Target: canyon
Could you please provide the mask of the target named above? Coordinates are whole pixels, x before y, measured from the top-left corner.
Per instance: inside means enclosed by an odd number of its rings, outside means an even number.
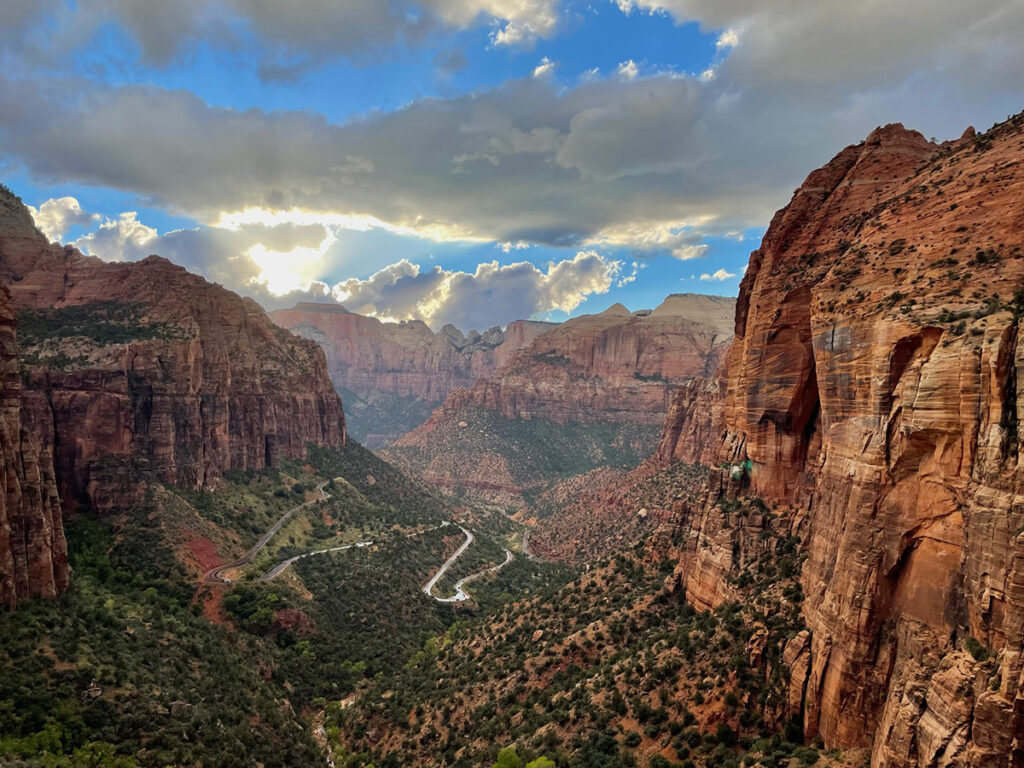
[[[336,389],[442,405],[381,453],[397,466],[452,493],[517,508],[543,499],[558,509],[531,532],[530,552],[582,565],[605,559],[587,578],[587,627],[547,616],[544,632],[566,626],[565,670],[599,651],[607,631],[597,594],[611,583],[628,620],[614,621],[624,650],[650,610],[699,624],[746,602],[754,572],[765,603],[786,610],[785,637],[764,614],[738,655],[786,693],[759,712],[766,727],[796,726],[795,740],[869,754],[872,768],[1019,766],[1024,759],[1024,478],[1021,467],[1024,263],[1024,115],[942,145],[900,125],[883,126],[809,175],[751,255],[737,300],[674,294],[653,311],[631,312],[620,306],[553,326],[521,322],[481,335],[366,319],[337,307],[306,305],[273,315],[280,328],[256,305],[154,256],[134,264],[104,263],[45,241],[13,196],[0,201],[0,383],[0,603],[63,592],[69,577],[62,521],[83,509],[104,516],[137,503],[148,482],[211,490],[230,469],[254,470],[306,456],[307,446],[343,446],[347,427]],[[546,641],[510,611],[500,633],[487,641],[524,665],[506,672],[517,680],[563,673],[524,649]],[[724,723],[730,713],[703,708],[701,727]],[[377,493],[382,469],[351,474]],[[363,749],[378,732],[354,726],[349,737]],[[632,573],[642,575],[649,592],[631,604]],[[379,743],[394,751],[406,748],[398,730]],[[769,636],[780,657],[766,662],[761,643]],[[444,729],[443,701],[425,718]],[[786,561],[785,588],[768,574]],[[366,433],[384,442],[394,432]]]
[[[308,444],[342,446],[347,434],[341,402],[328,377],[325,358],[317,345],[275,327],[261,307],[156,256],[134,263],[107,263],[49,242],[35,227],[27,208],[5,189],[0,194],[0,278],[7,286],[0,317],[3,352],[4,507],[0,531],[0,563],[5,603],[24,593],[55,594],[67,585],[68,572],[60,518],[82,510],[105,514],[139,503],[150,481],[192,488],[213,488],[227,470],[254,470],[273,465],[282,458],[303,458]]]
[[[472,387],[453,391],[427,421],[381,452],[389,462],[442,488],[514,507],[557,482],[606,466],[629,469],[651,454],[675,388],[715,370],[731,339],[734,299],[692,294],[674,294],[655,309],[631,312],[619,303],[599,314],[575,317],[541,335],[512,355],[493,376],[478,380]]]
[[[351,435],[369,448],[381,448],[420,425],[453,389],[472,386],[478,379],[488,378],[504,365],[515,350],[528,345],[536,337],[555,327],[554,323],[520,320],[482,332],[472,331],[466,334],[449,324],[435,333],[421,320],[389,322],[347,311],[338,304],[303,302],[292,308],[272,311],[269,316],[280,326],[320,344],[326,355],[329,375],[344,399]]]

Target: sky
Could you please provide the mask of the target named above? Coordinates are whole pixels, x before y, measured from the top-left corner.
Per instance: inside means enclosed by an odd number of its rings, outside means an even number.
[[[1024,108],[1023,0],[508,0],[115,0],[2,0],[4,20],[0,28],[0,179],[24,199],[46,236],[107,260],[136,260],[155,252],[274,309],[301,300],[335,301],[364,314],[481,329],[527,317],[558,320],[621,303],[634,310],[655,307],[670,292],[736,295],[751,249],[806,175],[877,126],[898,121],[940,141],[958,137],[969,124],[982,130]]]

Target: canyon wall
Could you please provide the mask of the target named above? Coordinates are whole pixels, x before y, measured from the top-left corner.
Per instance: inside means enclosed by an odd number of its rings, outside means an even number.
[[[387,322],[350,312],[335,304],[302,302],[292,308],[271,312],[271,318],[279,325],[320,344],[326,355],[329,374],[336,387],[344,394],[352,435],[372,448],[385,445],[422,423],[433,409],[454,389],[471,386],[479,379],[491,376],[506,363],[512,353],[555,326],[551,323],[517,320],[503,330],[495,326],[482,334],[475,331],[465,334],[448,324],[435,334],[423,321]]]
[[[657,459],[699,459],[728,465],[718,485],[761,497],[776,514],[786,515],[806,554],[802,575],[806,629],[788,648],[792,702],[808,738],[822,737],[826,746],[871,748],[873,766],[1018,766],[1024,758],[1024,508],[1019,381],[1024,352],[1019,326],[1024,304],[1024,117],[1018,116],[984,134],[938,145],[896,124],[881,128],[812,174],[774,219],[741,284],[733,343],[719,387],[691,387],[676,396]],[[733,596],[727,577],[743,556],[743,531],[757,521],[729,521],[715,489],[705,505],[691,505],[685,516],[689,544],[679,570],[692,602],[707,608]]]
[[[317,345],[276,327],[259,306],[155,256],[136,263],[108,263],[47,242],[20,201],[5,192],[0,195],[0,280],[9,286],[12,303],[18,314],[23,386],[21,394],[23,428],[43,439],[44,452],[52,450],[57,485],[65,513],[77,507],[105,511],[136,502],[146,481],[154,480],[196,488],[214,486],[226,469],[260,469],[284,457],[303,458],[308,443],[341,446],[346,438],[342,405],[329,380],[324,355]]]
[[[509,419],[545,418],[557,422],[624,422],[661,425],[676,386],[696,377],[704,377],[715,370],[731,338],[735,301],[731,298],[693,294],[669,296],[656,310],[633,313],[618,303],[602,313],[572,318],[513,354],[506,365],[492,377],[478,381],[471,389],[454,392],[441,412],[469,404],[492,409]]]
[[[536,496],[555,482],[602,467],[631,468],[651,453],[675,389],[681,384],[715,371],[733,334],[734,299],[700,295],[671,295],[655,310],[633,313],[618,304],[601,313],[574,318],[534,339],[529,345],[516,351],[494,376],[478,381],[473,387],[454,391],[426,422],[398,440],[383,453],[386,459],[409,472],[443,488],[466,491],[499,503],[523,505],[523,492]]]
[[[40,432],[28,427],[25,411],[41,406],[40,400],[30,393],[23,393],[16,338],[16,318],[7,290],[0,285],[0,605],[13,606],[18,599],[34,595],[52,597],[65,589],[68,581],[67,552],[51,452],[48,447],[53,442],[45,424],[39,424]],[[23,402],[23,394],[27,394],[27,402]]]

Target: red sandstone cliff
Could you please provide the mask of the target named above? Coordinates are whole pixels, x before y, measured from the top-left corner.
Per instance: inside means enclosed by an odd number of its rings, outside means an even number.
[[[52,597],[66,588],[68,579],[67,555],[52,458],[47,444],[53,445],[44,424],[42,433],[29,429],[23,416],[25,410],[17,349],[15,315],[8,292],[0,285],[0,605],[13,606],[18,599],[33,595]],[[32,396],[29,408],[38,407],[39,401]]]
[[[1023,399],[1017,390],[1024,350],[1019,324],[1024,308],[1024,119],[1019,116],[983,135],[940,146],[897,124],[876,130],[864,143],[849,147],[808,178],[787,207],[776,215],[743,280],[736,315],[736,334],[720,389],[689,388],[677,396],[659,453],[660,460],[699,459],[750,465],[749,490],[789,517],[806,553],[802,574],[807,632],[793,639],[786,655],[792,673],[791,700],[809,737],[820,735],[828,747],[871,747],[874,766],[1018,766],[1024,757],[1024,481],[1021,447]],[[688,551],[678,568],[692,602],[707,608],[735,595],[727,577],[743,567],[745,543],[757,520],[728,520],[713,492],[705,505],[691,506],[684,521]]]
[[[438,420],[468,404],[492,409],[509,419],[545,418],[557,422],[620,422],[662,424],[673,390],[683,382],[713,372],[731,337],[734,299],[691,294],[670,296],[655,311],[632,313],[619,303],[602,313],[574,318],[533,340],[529,345],[513,353],[507,364],[492,377],[477,382],[471,389],[455,391],[427,423],[397,443],[406,446],[427,437]]]
[[[22,324],[21,336],[26,385],[21,394],[23,423],[52,449],[60,495],[65,511],[80,505],[105,511],[134,501],[144,481],[155,480],[192,487],[212,487],[226,469],[258,469],[285,457],[303,457],[308,443],[340,446],[345,438],[344,416],[319,347],[277,328],[259,306],[155,256],[136,263],[107,263],[46,242],[19,201],[6,193],[0,199],[0,280],[9,285],[13,304],[32,329]]]
[[[522,320],[511,323],[505,330],[493,328],[481,334],[474,331],[466,335],[449,324],[435,334],[423,321],[388,322],[349,312],[339,305],[303,302],[293,308],[271,312],[271,317],[280,326],[319,343],[326,354],[329,372],[336,387],[351,393],[346,402],[354,435],[372,447],[388,443],[421,423],[428,413],[456,388],[472,386],[478,379],[493,375],[508,360],[512,353],[555,326],[550,323]],[[399,402],[402,398],[423,404],[419,409]],[[404,407],[404,418],[395,418]],[[384,418],[389,410],[393,419]]]
[[[655,310],[632,313],[618,304],[599,314],[574,318],[534,339],[529,345],[513,353],[507,364],[492,377],[478,381],[471,389],[455,390],[425,423],[395,442],[383,454],[388,461],[442,488],[462,490],[501,504],[524,504],[523,492],[534,496],[555,482],[601,467],[625,468],[637,465],[653,448],[672,393],[679,384],[715,369],[732,335],[734,299],[699,295],[672,295]]]

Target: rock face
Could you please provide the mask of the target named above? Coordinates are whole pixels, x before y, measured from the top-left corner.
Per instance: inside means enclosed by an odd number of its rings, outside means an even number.
[[[19,201],[5,192],[0,199],[0,280],[7,283],[18,315],[24,380],[22,422],[52,450],[60,498],[65,512],[79,505],[102,512],[134,502],[146,480],[156,480],[191,487],[213,487],[226,469],[259,469],[285,457],[304,457],[307,443],[341,446],[346,438],[341,403],[330,382],[320,348],[275,326],[259,306],[155,256],[136,263],[107,263],[46,242]]]
[[[42,404],[29,392],[24,404],[17,348],[15,315],[7,290],[0,285],[0,605],[13,607],[18,599],[33,595],[52,597],[65,589],[68,581],[67,552],[51,453],[45,445],[52,445],[48,431],[36,432],[28,428],[23,412]]]
[[[389,461],[441,487],[467,490],[502,503],[519,503],[521,490],[538,493],[551,482],[605,466],[628,468],[637,465],[653,448],[675,387],[715,369],[732,335],[734,299],[699,295],[672,295],[655,310],[632,313],[620,304],[598,314],[574,318],[540,336],[514,354],[494,376],[478,381],[472,388],[455,390],[425,423],[395,442],[384,454]],[[550,449],[551,457],[527,468],[524,459]]]
[[[787,650],[793,679],[791,697],[809,739],[820,735],[828,747],[871,747],[873,766],[1019,765],[1024,757],[1024,477],[1021,450],[1023,399],[1018,390],[1024,347],[1019,326],[1024,304],[1024,115],[982,134],[939,146],[897,124],[881,128],[813,173],[772,223],[745,274],[736,311],[735,339],[718,392],[693,387],[677,396],[659,453],[660,459],[713,457],[741,474],[723,482],[743,486],[789,516],[806,554],[802,577],[807,634]],[[742,543],[711,513],[712,503],[690,513],[687,594],[709,606],[729,597],[723,577]]]
[[[468,403],[495,410],[508,419],[544,418],[557,422],[623,422],[661,425],[674,389],[683,382],[713,373],[730,339],[735,301],[731,298],[690,294],[669,296],[656,310],[632,313],[619,303],[599,314],[573,318],[512,355],[508,363],[491,378],[479,381],[472,389],[455,392],[433,418]],[[429,435],[429,424],[422,427]]]
[[[505,330],[495,327],[482,334],[472,330],[467,336],[449,324],[435,334],[423,321],[388,322],[349,312],[339,305],[303,302],[290,309],[274,311],[270,316],[278,325],[319,343],[326,355],[331,379],[345,398],[352,435],[370,447],[381,447],[417,426],[456,388],[472,386],[478,379],[491,376],[507,361],[513,352],[554,327],[551,323],[521,320],[511,323]]]

